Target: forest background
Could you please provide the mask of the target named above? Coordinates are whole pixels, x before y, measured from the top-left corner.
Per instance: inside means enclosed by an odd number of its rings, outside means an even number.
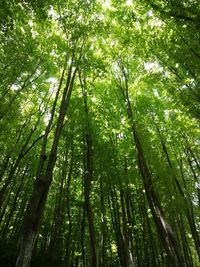
[[[19,267],[38,266],[87,266],[112,267],[178,266],[198,267],[200,260],[200,197],[199,128],[200,106],[200,5],[198,0],[169,1],[165,0],[117,0],[81,0],[77,1],[67,0],[34,0],[9,0],[0,2],[0,193],[0,266],[15,266]]]

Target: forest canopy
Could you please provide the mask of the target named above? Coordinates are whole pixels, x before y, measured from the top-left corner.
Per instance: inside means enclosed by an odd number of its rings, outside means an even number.
[[[78,267],[200,267],[200,132],[199,128],[200,106],[200,5],[198,0],[76,0],[8,0],[0,2],[0,208],[0,267],[35,267],[61,267],[65,266]]]

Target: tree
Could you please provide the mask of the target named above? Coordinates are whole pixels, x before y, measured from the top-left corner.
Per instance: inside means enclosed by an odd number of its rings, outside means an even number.
[[[102,267],[113,266],[135,267],[160,266],[199,266],[200,253],[199,248],[199,208],[200,198],[199,179],[200,165],[198,157],[199,151],[199,48],[198,14],[199,8],[197,1],[136,1],[65,1],[22,1],[14,0],[1,3],[0,34],[0,66],[0,143],[1,147],[0,164],[0,266],[98,266]]]

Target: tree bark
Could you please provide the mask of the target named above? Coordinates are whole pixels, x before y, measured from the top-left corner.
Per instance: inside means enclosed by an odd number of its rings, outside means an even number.
[[[88,106],[87,101],[86,82],[81,80],[81,77],[79,76],[82,89],[84,104],[85,114],[86,118],[85,135],[85,142],[84,140],[85,145],[84,166],[84,185],[85,207],[88,221],[90,238],[90,243],[91,259],[90,266],[92,267],[96,267],[97,265],[97,260],[96,241],[96,237],[94,224],[92,207],[91,205],[90,198],[91,186],[93,171],[92,140],[91,131],[90,127],[89,116],[89,110]]]
[[[51,184],[53,172],[57,157],[57,153],[58,145],[63,125],[64,119],[69,102],[75,78],[77,71],[77,67],[72,71],[73,66],[74,62],[74,54],[69,68],[65,89],[64,87],[57,123],[50,154],[46,167],[43,175],[43,167],[37,173],[37,177],[34,189],[27,208],[22,230],[21,245],[20,252],[16,263],[16,267],[29,267],[33,251],[35,240],[37,235],[41,220],[49,189]],[[40,168],[41,166],[41,161],[37,167]]]
[[[181,248],[180,248],[176,237],[171,227],[165,218],[160,204],[156,193],[154,190],[152,180],[152,175],[147,164],[144,154],[139,136],[137,130],[136,124],[134,121],[129,95],[128,86],[128,77],[125,69],[121,63],[120,68],[122,72],[124,82],[123,86],[120,82],[119,87],[124,99],[126,106],[127,115],[130,120],[132,124],[132,133],[135,144],[136,150],[136,154],[138,166],[142,177],[146,195],[153,218],[164,247],[172,266],[186,266],[182,255]]]

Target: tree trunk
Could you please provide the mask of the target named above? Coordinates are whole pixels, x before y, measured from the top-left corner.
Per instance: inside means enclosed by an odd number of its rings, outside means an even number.
[[[91,259],[90,266],[92,267],[96,267],[97,265],[97,259],[96,242],[96,238],[94,225],[93,214],[90,200],[91,184],[93,172],[93,168],[92,149],[92,139],[90,126],[89,117],[89,111],[87,103],[87,91],[86,93],[85,88],[86,84],[84,79],[84,85],[83,83],[80,76],[80,81],[82,89],[84,104],[85,114],[86,118],[85,137],[85,146],[84,167],[84,185],[85,207],[88,221],[90,238],[90,243]]]
[[[138,167],[140,171],[142,177],[146,195],[153,218],[164,247],[172,266],[186,266],[182,255],[181,248],[180,248],[176,237],[171,227],[164,217],[164,215],[156,193],[153,188],[152,175],[147,164],[144,154],[139,136],[137,131],[136,124],[134,121],[133,116],[131,105],[129,97],[128,84],[128,78],[124,66],[120,65],[124,81],[124,87],[120,83],[119,88],[123,95],[124,99],[126,105],[127,115],[130,120],[132,124],[132,133],[135,144]]]
[[[64,119],[70,98],[76,74],[77,68],[72,72],[72,68],[74,63],[72,59],[68,72],[68,75],[66,85],[63,92],[60,109],[53,141],[50,154],[44,174],[42,168],[37,174],[37,178],[33,192],[29,202],[24,220],[21,241],[21,246],[19,255],[17,260],[16,267],[29,267],[31,259],[35,241],[38,231],[41,220],[49,189],[51,184],[54,167],[56,162],[58,145],[63,125]],[[41,161],[38,166],[40,169]]]
[[[161,142],[164,153],[169,166],[172,171],[172,176],[175,182],[175,184],[177,187],[179,193],[184,202],[185,212],[187,217],[191,232],[195,245],[195,247],[200,261],[200,241],[198,231],[197,231],[194,217],[193,210],[193,205],[189,195],[188,193],[188,197],[187,197],[182,189],[181,185],[178,180],[178,179],[174,173],[173,172],[173,167],[168,151],[167,146],[166,146],[160,131],[158,127],[156,126]]]
[[[21,161],[26,155],[29,151],[30,149],[28,148],[27,150],[27,147],[31,139],[31,138],[36,130],[40,121],[41,117],[39,117],[35,125],[31,131],[30,132],[26,140],[21,149],[15,162],[12,166],[10,170],[9,174],[5,181],[3,186],[0,190],[0,203],[3,203],[4,197],[6,193],[6,191],[10,184],[19,165]]]

